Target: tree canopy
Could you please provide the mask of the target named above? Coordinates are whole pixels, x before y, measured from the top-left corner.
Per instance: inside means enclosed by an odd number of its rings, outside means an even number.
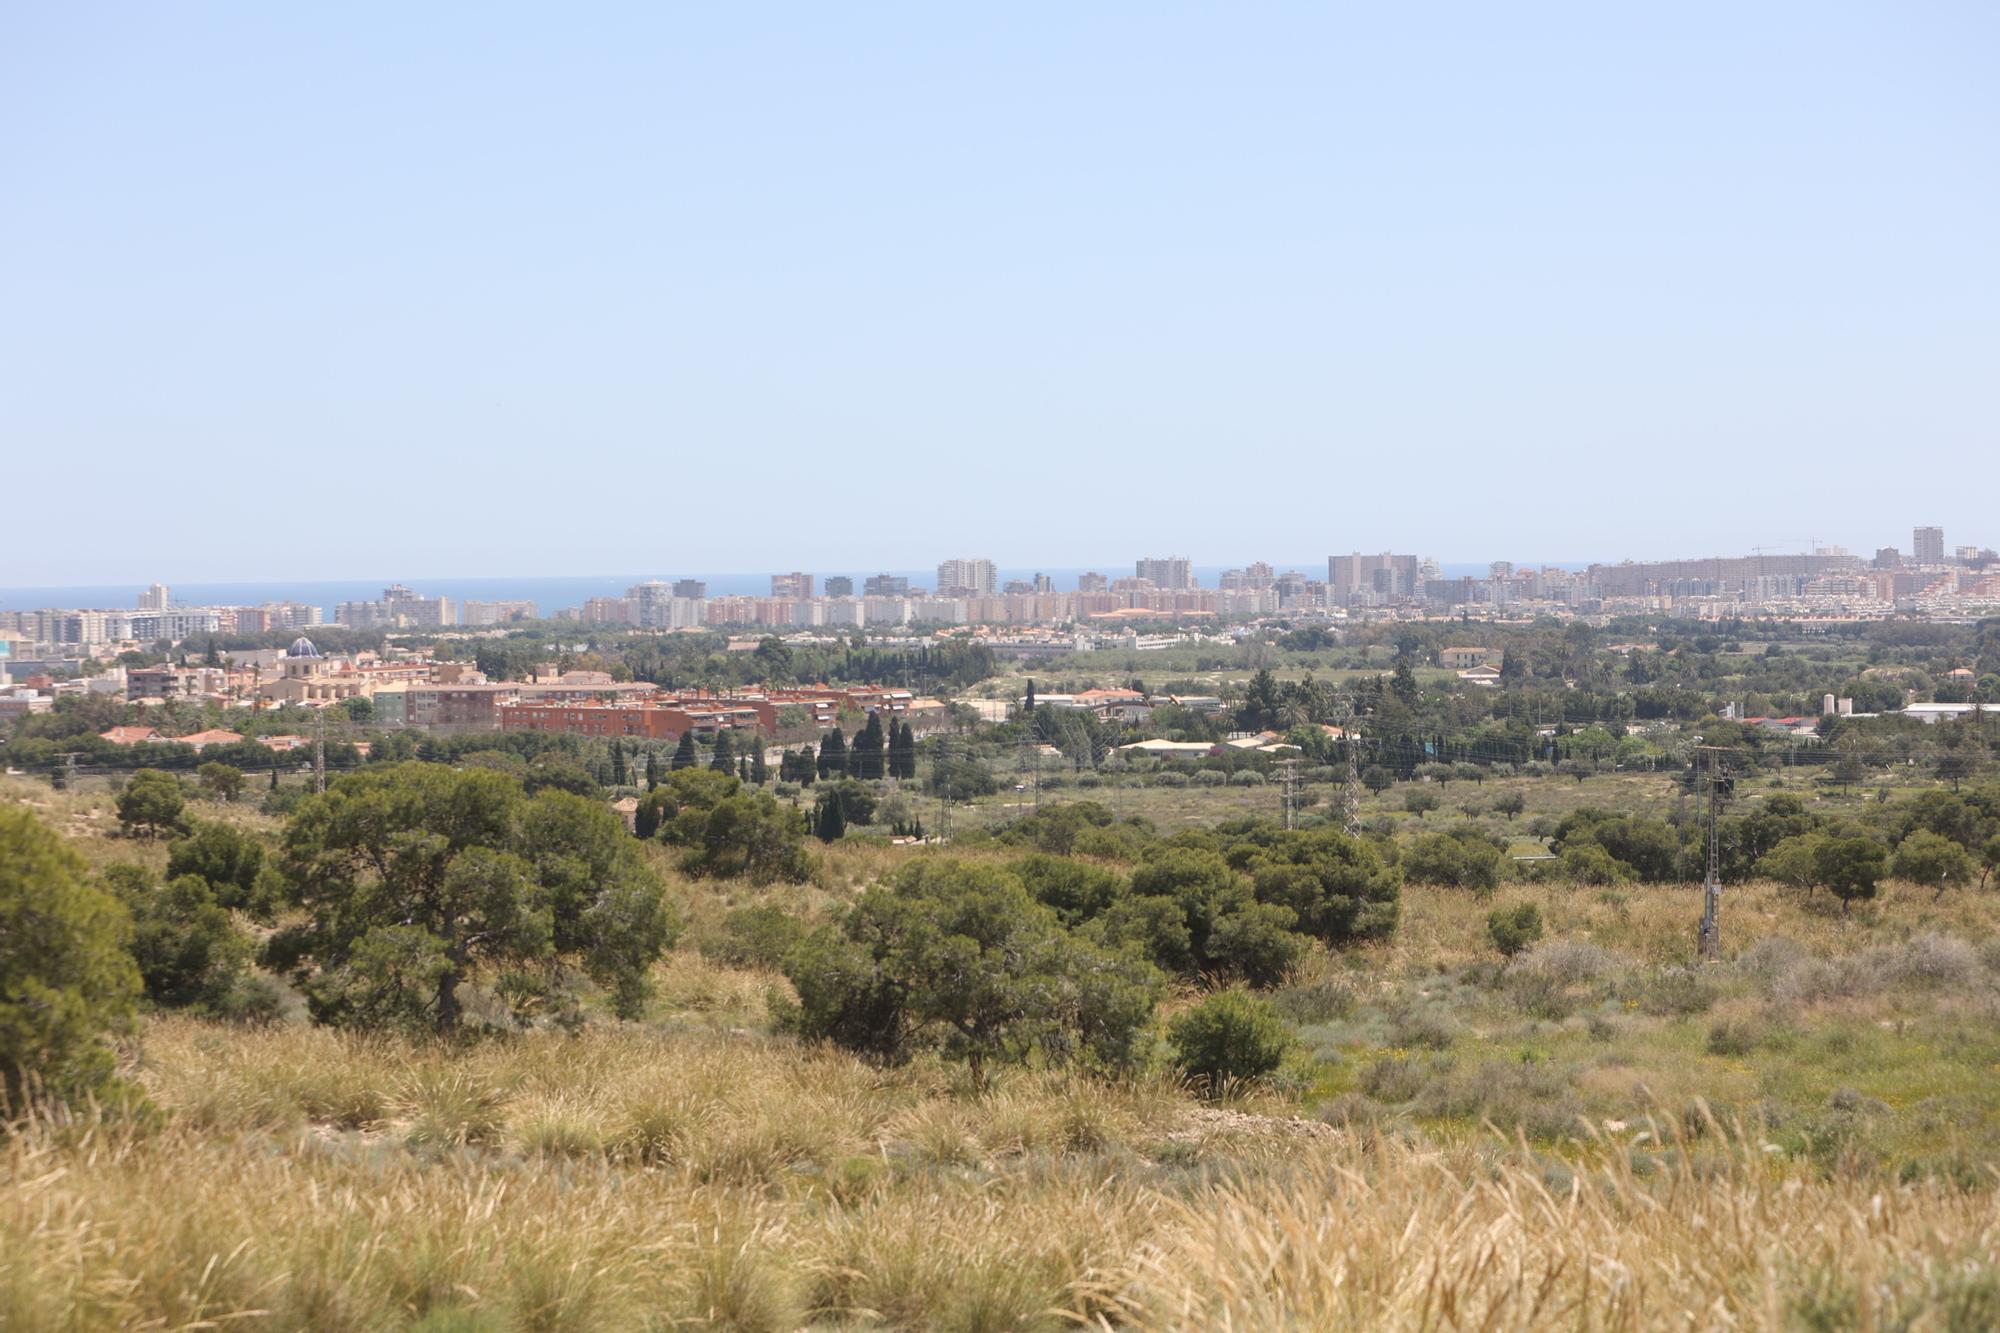
[[[281,932],[270,944],[271,960],[294,974],[319,1020],[368,1026],[425,1023],[451,1033],[464,1016],[460,988],[473,978],[489,979],[514,998],[520,1018],[570,1001],[566,977],[577,968],[607,989],[618,1014],[635,1017],[648,993],[647,970],[680,929],[677,914],[618,817],[602,802],[552,789],[528,796],[518,781],[504,773],[411,762],[353,773],[299,806],[286,830],[282,860],[287,889],[310,920]]]
[[[82,861],[54,833],[26,810],[0,806],[0,1086],[7,1106],[18,1110],[36,1099],[68,1100],[115,1091],[113,1053],[105,1037],[129,1024],[142,983],[128,948],[131,926],[126,912],[111,894],[85,881]]]

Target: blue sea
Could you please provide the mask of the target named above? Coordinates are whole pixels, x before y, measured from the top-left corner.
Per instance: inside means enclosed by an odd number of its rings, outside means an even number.
[[[410,577],[399,580],[421,596],[483,601],[526,600],[534,602],[543,616],[580,605],[591,597],[620,595],[629,587],[648,578],[695,578],[706,582],[709,596],[768,594],[770,573],[691,574],[674,571],[659,574],[493,577]],[[321,581],[193,583],[171,585],[172,600],[178,606],[257,605],[274,601],[297,601],[321,607],[329,619],[338,603],[379,599],[385,583],[377,581]],[[146,585],[132,585],[0,588],[0,610],[32,610],[46,608],[132,608]],[[1050,575],[1059,591],[1073,590],[1082,568],[1000,568],[999,581],[1030,580],[1038,573]],[[882,571],[908,578],[913,586],[928,587],[935,579],[935,568],[922,570],[863,569],[814,571],[821,587],[827,574],[845,574],[853,578],[858,592],[864,579]],[[1325,578],[1326,560],[1273,564],[1278,571],[1297,569],[1314,578]],[[1482,576],[1488,571],[1484,564],[1445,564],[1440,567],[1447,577]],[[1196,566],[1193,572],[1200,585],[1214,587],[1224,566]],[[1095,566],[1096,571],[1115,579],[1130,573],[1130,564]]]

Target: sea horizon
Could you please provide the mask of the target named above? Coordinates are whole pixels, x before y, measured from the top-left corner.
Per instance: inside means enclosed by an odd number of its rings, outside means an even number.
[[[377,600],[388,582],[400,582],[422,596],[451,598],[454,602],[532,600],[543,617],[599,596],[618,596],[634,584],[653,578],[691,578],[706,584],[709,596],[768,595],[773,571],[755,572],[588,575],[448,576],[389,579],[210,581],[169,584],[173,605],[186,607],[247,605],[290,600],[320,607],[329,615],[341,602]],[[99,609],[134,609],[147,583],[0,586],[0,611],[29,611],[54,608]],[[1057,583],[1057,591],[1073,591],[1078,575],[1092,571],[1114,578],[1126,576],[1127,565],[1112,566],[1004,567],[996,571],[1000,583],[1046,574]],[[926,587],[936,574],[934,568],[918,570],[812,570],[818,590],[830,574],[853,577],[858,591],[864,579],[880,572],[907,578],[914,584]],[[1489,568],[1486,562],[1440,563],[1440,571],[1447,577],[1484,576]],[[1296,570],[1324,578],[1325,557],[1316,562],[1271,563],[1279,573]],[[1213,588],[1223,570],[1242,566],[1196,566],[1192,569],[1198,585]],[[1520,567],[1584,568],[1579,563],[1522,561]]]

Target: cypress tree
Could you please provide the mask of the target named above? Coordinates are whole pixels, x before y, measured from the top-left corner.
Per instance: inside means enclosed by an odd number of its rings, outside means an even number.
[[[628,784],[629,775],[622,743],[614,741],[612,746],[611,763],[612,761],[611,776],[613,786],[622,787]]]
[[[657,751],[648,751],[645,769],[645,785],[649,791],[656,789],[658,784]]]
[[[727,775],[733,775],[735,770],[735,762],[734,748],[730,731],[725,729],[718,731],[710,766],[711,770]]]
[[[880,780],[884,775],[885,739],[879,714],[871,714],[866,724],[857,734],[852,751],[856,776],[866,780]]]
[[[844,773],[847,767],[847,749],[844,736],[837,726],[822,739],[817,760],[817,774],[820,778],[837,777]]]
[[[1028,678],[1026,686],[1024,712],[1032,714],[1036,707],[1035,686],[1033,678]]]
[[[676,771],[697,766],[699,759],[694,737],[691,729],[683,732],[670,762],[670,769]]]
[[[841,801],[835,793],[822,793],[818,805],[818,822],[814,833],[822,842],[831,843],[838,840],[844,835],[846,823]]]
[[[750,762],[750,781],[760,788],[767,783],[769,776],[764,746],[760,744],[753,752]]]

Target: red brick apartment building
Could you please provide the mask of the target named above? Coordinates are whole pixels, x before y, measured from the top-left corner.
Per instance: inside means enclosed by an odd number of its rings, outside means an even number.
[[[688,730],[705,739],[723,730],[764,730],[764,719],[754,701],[717,702],[699,707],[575,703],[513,703],[500,706],[501,729],[611,738],[620,737],[675,742]],[[775,730],[775,709],[771,709],[771,728]]]

